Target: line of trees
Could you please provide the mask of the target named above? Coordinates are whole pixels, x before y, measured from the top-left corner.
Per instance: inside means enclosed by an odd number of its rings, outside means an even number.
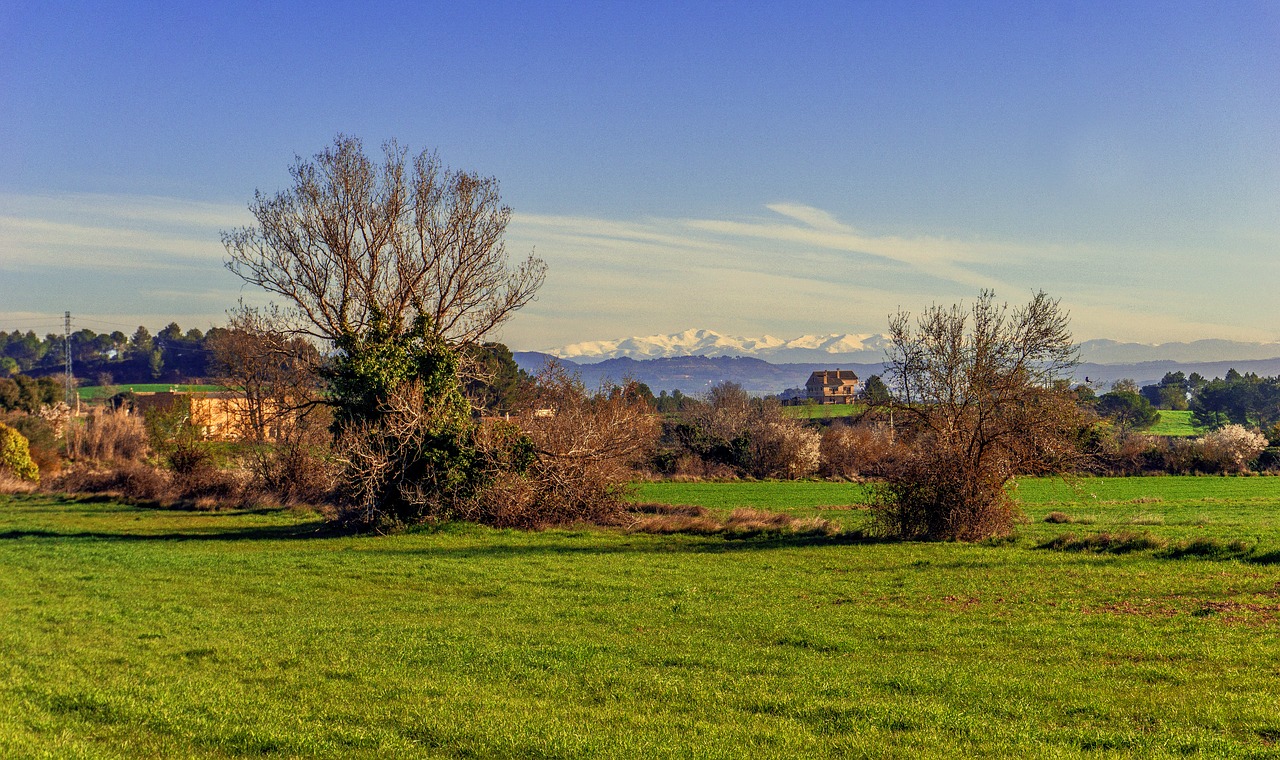
[[[77,377],[94,382],[108,375],[114,383],[174,382],[208,377],[211,352],[209,341],[216,338],[221,328],[215,328],[206,333],[194,328],[185,331],[176,323],[171,323],[154,334],[141,325],[130,336],[120,331],[102,334],[86,328],[72,333],[70,339],[73,370]],[[0,378],[20,375],[40,376],[61,373],[65,365],[67,338],[61,334],[49,334],[40,339],[33,331],[15,332],[0,331]]]
[[[1280,377],[1265,377],[1252,373],[1242,374],[1231,368],[1223,378],[1207,379],[1197,373],[1169,372],[1158,382],[1139,388],[1134,381],[1126,379],[1116,381],[1107,393],[1097,396],[1086,385],[1076,389],[1080,401],[1125,430],[1143,430],[1152,426],[1159,418],[1159,410],[1191,411],[1194,424],[1207,429],[1216,429],[1231,424],[1268,430],[1280,423]]]

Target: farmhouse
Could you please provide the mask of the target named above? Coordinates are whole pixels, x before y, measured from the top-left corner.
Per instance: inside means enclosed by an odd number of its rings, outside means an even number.
[[[854,402],[858,387],[858,377],[853,371],[836,369],[816,371],[812,373],[805,386],[805,396],[803,401],[811,401],[818,404],[850,404]]]
[[[167,392],[140,392],[133,394],[132,413],[143,414],[152,409],[170,409],[180,405],[188,413],[188,422],[197,428],[201,437],[207,440],[237,440],[243,437],[243,425],[252,412],[249,402],[244,395],[230,392],[212,392],[188,393],[171,391]],[[274,438],[276,431],[268,429],[268,438]],[[269,417],[275,409],[265,409],[264,413]]]

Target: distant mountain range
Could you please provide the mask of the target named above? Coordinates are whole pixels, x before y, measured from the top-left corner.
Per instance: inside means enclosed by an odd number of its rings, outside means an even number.
[[[517,363],[527,371],[536,371],[553,359],[579,374],[590,388],[604,381],[631,378],[646,383],[655,392],[677,390],[690,395],[701,393],[712,385],[727,381],[738,383],[752,394],[767,395],[802,386],[812,371],[824,369],[852,369],[862,378],[883,373],[884,348],[889,344],[886,335],[835,334],[783,340],[769,336],[750,338],[727,336],[708,330],[690,330],[676,334],[579,343],[545,352],[514,352]],[[1196,372],[1208,378],[1223,376],[1230,368],[1266,376],[1280,375],[1280,344],[1209,340],[1151,345],[1092,339],[1081,344],[1082,364],[1078,367],[1075,379],[1104,389],[1117,379],[1130,378],[1142,385],[1156,382],[1168,371]]]
[[[825,363],[868,364],[882,362],[890,339],[885,334],[845,334],[805,335],[789,340],[767,335],[756,338],[730,336],[704,329],[691,329],[674,334],[577,343],[541,352],[580,364],[596,363],[618,358],[649,359],[693,356],[758,358],[773,363]],[[1216,339],[1158,344],[1126,343],[1098,338],[1081,343],[1082,360],[1095,364],[1127,364],[1168,361],[1183,363],[1221,362],[1266,360],[1280,357],[1280,343],[1252,343]]]
[[[545,353],[580,363],[588,363],[620,358],[647,359],[692,356],[723,357],[751,357],[774,362],[812,362],[819,361],[880,362],[884,356],[884,349],[889,343],[887,336],[878,334],[846,334],[808,335],[786,340],[767,335],[757,338],[747,338],[724,335],[711,330],[691,329],[680,333],[578,343],[550,350]]]

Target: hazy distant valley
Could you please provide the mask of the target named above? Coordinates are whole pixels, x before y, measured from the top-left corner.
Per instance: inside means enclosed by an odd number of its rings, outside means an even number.
[[[786,340],[770,336],[747,338],[724,335],[711,330],[691,329],[680,333],[578,343],[543,351],[515,351],[516,362],[527,371],[535,371],[554,358],[579,373],[588,386],[629,377],[648,384],[655,392],[677,389],[686,394],[700,393],[712,385],[728,380],[739,384],[752,394],[766,395],[801,386],[814,369],[853,369],[862,377],[883,372],[883,360],[889,337],[881,334],[844,334],[808,335]],[[1140,385],[1157,382],[1168,371],[1196,372],[1208,378],[1223,376],[1229,369],[1269,376],[1280,374],[1280,343],[1256,343],[1221,340],[1144,344],[1098,339],[1083,342],[1076,380],[1106,385],[1121,378],[1132,378]]]

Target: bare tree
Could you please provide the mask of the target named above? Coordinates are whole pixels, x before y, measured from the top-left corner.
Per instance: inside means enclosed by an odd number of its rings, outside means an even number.
[[[290,335],[280,329],[282,319],[278,310],[247,307],[243,305],[229,312],[229,326],[210,331],[208,342],[212,355],[211,367],[215,373],[217,382],[242,396],[244,403],[231,407],[240,437],[256,442],[286,438],[317,405],[320,394],[317,370],[321,360],[320,353],[312,342],[302,337]]]
[[[291,169],[292,187],[269,197],[258,192],[250,205],[256,224],[224,233],[229,269],[246,281],[282,298],[296,320],[292,332],[331,342],[333,349],[320,368],[340,450],[356,453],[340,458],[348,498],[364,505],[361,520],[399,523],[422,519],[431,500],[460,501],[488,475],[480,469],[471,410],[460,390],[466,348],[480,341],[532,299],[545,278],[545,263],[531,255],[512,266],[503,239],[512,211],[501,202],[497,180],[444,167],[436,155],[426,151],[412,159],[393,141],[384,144],[381,163],[369,160],[359,139],[338,135],[334,144],[309,160],[299,157]],[[404,394],[411,391],[423,396],[411,404]],[[406,432],[414,424],[425,425],[420,431]],[[419,405],[430,414],[414,414]]]
[[[1079,455],[1075,440],[1084,422],[1066,380],[1079,358],[1068,329],[1069,317],[1057,301],[1040,292],[1024,307],[1013,309],[996,303],[992,292],[984,291],[970,309],[933,306],[914,321],[904,312],[891,318],[888,368],[894,394],[891,404],[911,432],[913,448],[889,473],[876,510],[885,531],[905,537],[976,540],[1009,532],[1018,513],[1005,488],[1015,475],[1056,472],[1073,465]]]
[[[303,316],[307,333],[328,340],[364,332],[376,321],[385,319],[396,332],[407,330],[419,315],[427,317],[433,330],[452,346],[476,343],[532,299],[545,278],[545,262],[531,255],[511,268],[503,239],[512,211],[501,202],[497,179],[445,168],[435,153],[423,152],[409,162],[407,150],[390,141],[383,145],[383,162],[377,165],[365,155],[360,139],[339,135],[333,145],[309,160],[298,157],[291,171],[293,186],[270,197],[257,192],[250,207],[257,224],[223,233],[229,269],[247,282],[286,299]]]

